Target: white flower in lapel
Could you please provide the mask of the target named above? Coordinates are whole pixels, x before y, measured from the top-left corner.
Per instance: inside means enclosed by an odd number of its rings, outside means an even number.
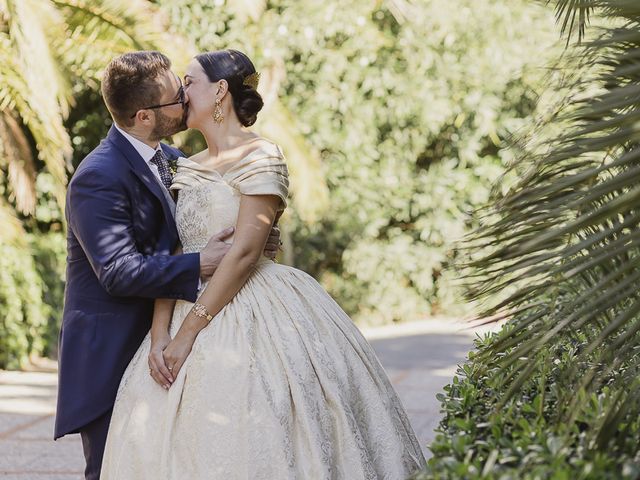
[[[178,160],[177,158],[170,158],[172,159],[168,159],[169,170],[172,178],[176,175],[177,172]]]

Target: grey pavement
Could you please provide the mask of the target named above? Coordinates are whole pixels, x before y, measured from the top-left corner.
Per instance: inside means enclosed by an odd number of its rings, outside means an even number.
[[[54,442],[52,438],[57,384],[54,364],[46,371],[28,372],[0,371],[0,478],[10,480],[82,480],[83,462],[82,446],[78,435],[71,435]],[[440,419],[439,403],[434,397],[452,378],[458,364],[463,362],[472,345],[473,338],[481,330],[468,328],[451,320],[441,319],[374,328],[362,329],[365,335],[373,346],[403,402],[426,455],[430,455],[427,446],[434,436],[434,431]]]

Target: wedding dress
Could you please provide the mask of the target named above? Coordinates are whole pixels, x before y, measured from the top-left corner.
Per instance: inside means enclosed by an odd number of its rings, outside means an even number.
[[[328,479],[403,479],[424,465],[423,455],[402,405],[372,349],[351,320],[310,275],[263,257],[241,290],[198,335],[192,351],[168,392],[150,378],[147,360],[151,336],[146,337],[122,378],[113,412],[102,468],[101,480]],[[241,194],[274,194],[286,200],[288,183],[286,166],[280,148],[274,145],[255,150],[222,175],[186,158],[179,159],[172,189],[180,190],[175,214],[184,253],[200,251],[213,234],[236,223]],[[177,301],[169,333],[174,336],[192,304]]]

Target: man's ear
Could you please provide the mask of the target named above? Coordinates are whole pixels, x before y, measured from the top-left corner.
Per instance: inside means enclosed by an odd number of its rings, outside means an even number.
[[[137,113],[135,118],[139,120],[141,123],[146,125],[150,123],[153,119],[152,114],[150,110],[139,110]]]

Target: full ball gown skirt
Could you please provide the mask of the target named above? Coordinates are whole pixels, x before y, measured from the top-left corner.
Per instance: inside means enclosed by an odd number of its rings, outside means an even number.
[[[168,392],[150,378],[147,360],[151,337],[147,336],[123,376],[115,403],[102,468],[101,480],[318,479],[404,479],[424,465],[423,455],[402,405],[372,349],[351,320],[313,278],[301,271],[263,258],[233,300],[220,311],[196,339],[192,351]],[[288,182],[286,166],[279,148],[275,145],[252,152],[223,175],[205,169],[190,159],[180,158],[172,189],[179,190],[176,221],[185,253],[199,251],[213,234],[236,223],[241,194],[275,194],[286,200]],[[178,300],[169,332],[174,336],[192,304]]]

